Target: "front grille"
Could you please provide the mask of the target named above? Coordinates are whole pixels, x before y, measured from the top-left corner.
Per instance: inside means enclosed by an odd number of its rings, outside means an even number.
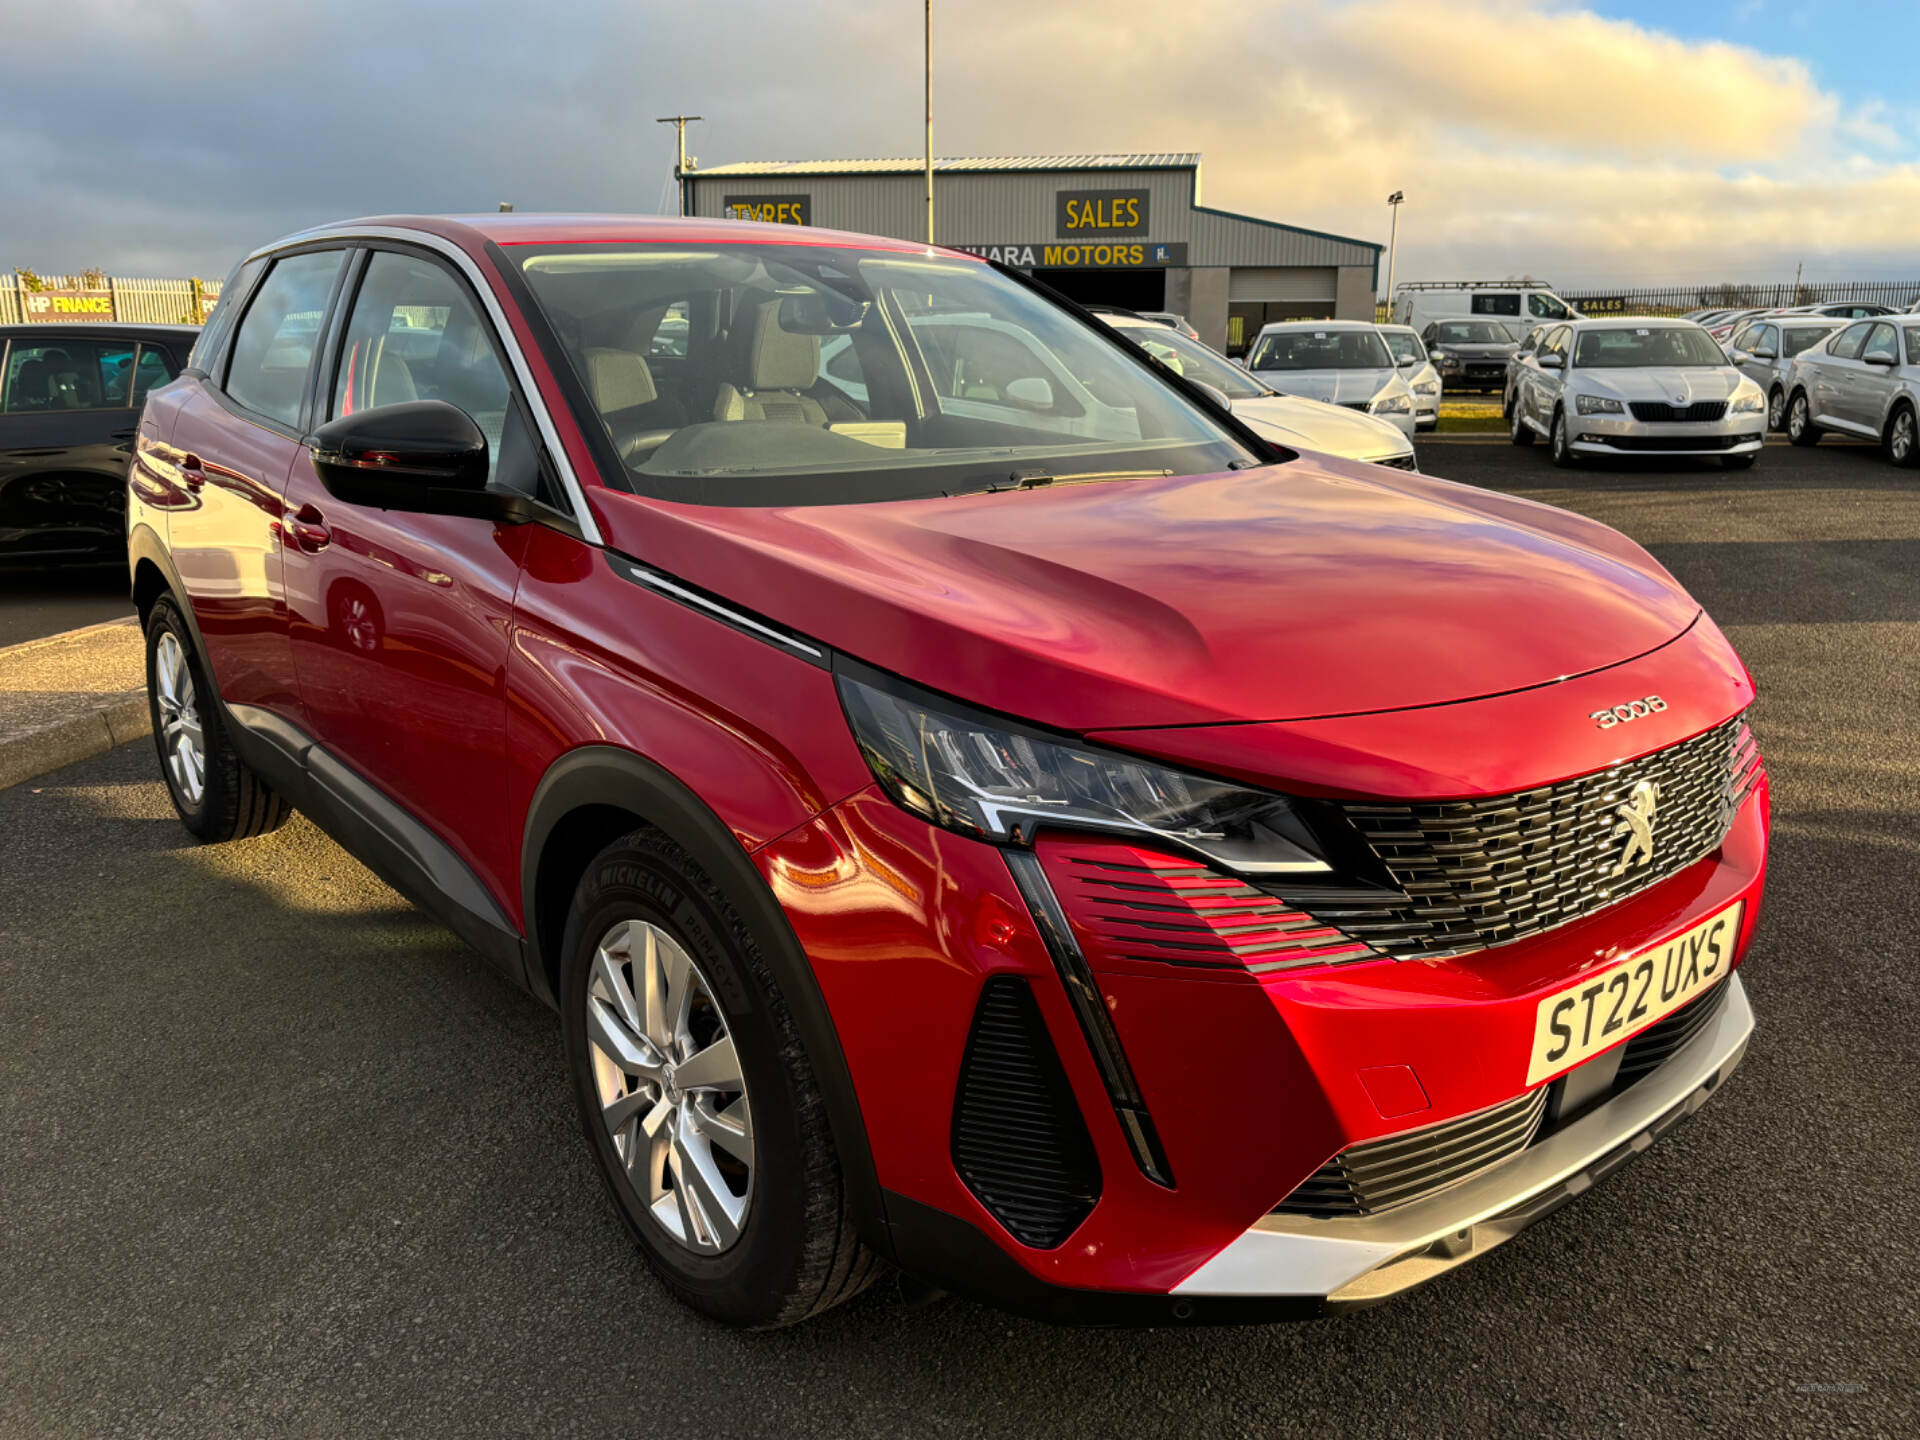
[[[1519,940],[1577,920],[1677,873],[1717,848],[1762,771],[1756,744],[1742,716],[1692,739],[1604,771],[1513,795],[1470,800],[1393,804],[1349,801],[1340,807],[1400,889],[1376,899],[1350,890],[1324,902],[1298,890],[1292,900],[1320,921],[1386,954],[1401,957],[1445,957]],[[1627,831],[1619,810],[1642,781],[1658,785],[1653,858],[1617,876],[1610,872],[1624,855]]]
[[[1651,1072],[1691,1039],[1713,1018],[1724,1003],[1728,987],[1723,981],[1629,1040],[1623,1050],[1616,1086],[1623,1087]]]
[[[983,988],[961,1068],[952,1127],[951,1150],[957,1172],[984,1207],[1023,1245],[1047,1250],[1061,1244],[1091,1211],[1100,1194],[1100,1172],[1093,1145],[1030,988],[1024,980],[1004,976],[990,979]]]
[[[1418,472],[1417,461],[1412,454],[1383,458],[1372,463],[1405,471]]]
[[[1041,853],[1054,890],[1096,969],[1115,961],[1150,961],[1177,966],[1244,968],[1256,973],[1380,958],[1376,951],[1239,879],[1198,862],[1103,839],[1048,840]]]
[[[1683,406],[1676,406],[1661,402],[1630,402],[1630,409],[1636,419],[1645,422],[1716,422],[1724,418],[1728,402],[1721,400],[1696,402]]]
[[[1550,1087],[1543,1085],[1510,1101],[1450,1121],[1353,1146],[1326,1163],[1275,1208],[1275,1213],[1329,1217],[1373,1214],[1418,1200],[1467,1178],[1527,1148],[1541,1127]]]

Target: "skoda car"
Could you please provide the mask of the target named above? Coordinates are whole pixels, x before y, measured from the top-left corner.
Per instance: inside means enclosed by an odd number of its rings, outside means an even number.
[[[1272,323],[1261,330],[1247,351],[1243,366],[1274,390],[1359,410],[1392,422],[1410,438],[1415,434],[1414,396],[1374,325],[1362,322],[1320,320]]]
[[[1282,394],[1254,378],[1205,345],[1144,317],[1101,311],[1098,318],[1140,346],[1169,371],[1211,387],[1225,397],[1236,418],[1271,442],[1409,470],[1418,469],[1413,444],[1400,428],[1374,416],[1317,401]]]
[[[1846,321],[1808,313],[1766,316],[1748,323],[1731,338],[1727,347],[1730,360],[1767,395],[1768,430],[1778,431],[1786,428],[1787,394],[1795,358],[1846,326]]]
[[[1638,545],[1588,519],[1511,497],[1271,443],[1204,390],[1019,275],[959,253],[820,229],[691,219],[510,215],[378,218],[303,231],[240,264],[180,378],[147,396],[129,486],[129,537],[160,771],[185,828],[207,843],[261,834],[298,808],[556,1012],[584,1141],[617,1215],[666,1287],[704,1314],[747,1327],[793,1323],[851,1296],[891,1265],[929,1284],[1061,1319],[1163,1323],[1323,1314],[1379,1301],[1477,1257],[1612,1173],[1716,1093],[1743,1056],[1754,1020],[1737,970],[1759,919],[1770,810],[1744,666],[1701,607]],[[1014,371],[959,362],[929,315],[982,315],[1029,336],[1129,427],[1072,432],[1027,422],[1043,398]],[[821,379],[822,351],[844,337],[865,397]]]
[[[1899,316],[1856,322],[1799,353],[1787,378],[1786,430],[1794,445],[1813,445],[1825,431],[1879,441],[1889,459],[1900,466],[1920,465],[1920,430],[1915,422],[1920,404],[1920,324]]]
[[[1391,355],[1413,395],[1416,430],[1437,429],[1443,381],[1418,334],[1410,326],[1380,325],[1378,329]]]
[[[1767,399],[1760,387],[1733,365],[1718,343],[1697,325],[1680,319],[1581,320],[1547,330],[1532,353],[1517,363],[1509,423],[1512,442],[1521,447],[1545,436],[1554,464],[1565,466],[1608,456],[1714,457],[1727,469],[1751,467],[1765,442]]]

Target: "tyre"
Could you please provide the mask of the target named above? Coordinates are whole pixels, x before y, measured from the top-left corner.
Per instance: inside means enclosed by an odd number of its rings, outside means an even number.
[[[1556,409],[1552,422],[1550,436],[1550,458],[1556,466],[1571,468],[1579,464],[1579,456],[1572,450],[1564,409]]]
[[[1805,391],[1795,391],[1788,403],[1786,429],[1790,442],[1796,446],[1812,446],[1818,444],[1821,433],[1811,420],[1810,407]]]
[[[216,843],[263,834],[281,826],[292,812],[286,801],[241,760],[224,731],[219,706],[187,626],[171,597],[155,602],[146,624],[147,683],[152,732],[165,783],[178,815],[188,831],[203,842]]]
[[[1753,466],[1757,457],[1751,453],[1740,455],[1730,455],[1721,457],[1721,467],[1726,470],[1746,470]]]
[[[1770,393],[1768,402],[1767,427],[1770,432],[1779,432],[1785,428],[1787,407],[1785,392],[1776,385]]]
[[[1920,463],[1920,429],[1917,429],[1915,411],[1911,405],[1903,401],[1896,406],[1890,418],[1884,438],[1884,446],[1888,457],[1894,464],[1904,467],[1912,467]]]
[[[1532,445],[1536,437],[1534,431],[1524,420],[1518,405],[1509,406],[1508,414],[1510,430],[1510,441],[1514,446],[1523,447]]]
[[[855,1295],[875,1277],[880,1261],[856,1236],[824,1103],[792,1014],[744,921],[691,856],[657,829],[641,828],[615,841],[597,856],[577,888],[566,924],[560,989],[566,1054],[585,1136],[617,1208],[654,1272],[681,1301],[709,1317],[738,1327],[769,1328],[797,1323]]]

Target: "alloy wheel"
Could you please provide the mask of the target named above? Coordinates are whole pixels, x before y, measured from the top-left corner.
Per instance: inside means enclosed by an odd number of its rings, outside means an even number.
[[[603,936],[595,952],[586,998],[590,1058],[604,1125],[637,1197],[668,1236],[695,1253],[718,1254],[739,1240],[752,1196],[755,1150],[751,1115],[744,1078],[732,1037],[709,984],[689,954],[667,929],[644,920],[616,922]]]
[[[1916,442],[1916,424],[1913,411],[1902,406],[1895,414],[1889,439],[1889,453],[1894,462],[1901,465],[1910,464],[1914,458]]]
[[[1808,407],[1804,396],[1796,396],[1791,405],[1788,418],[1788,431],[1791,439],[1798,440],[1803,436],[1809,422]]]
[[[1786,401],[1784,393],[1776,388],[1770,395],[1768,409],[1768,428],[1772,431],[1779,431],[1784,427],[1786,419]]]
[[[205,791],[206,767],[204,739],[194,683],[183,646],[171,632],[162,634],[155,649],[155,693],[161,724],[161,747],[174,788],[189,806],[199,806]]]

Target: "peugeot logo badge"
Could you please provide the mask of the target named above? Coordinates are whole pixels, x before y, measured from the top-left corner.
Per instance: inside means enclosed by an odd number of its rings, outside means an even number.
[[[1634,785],[1625,802],[1616,807],[1614,813],[1618,817],[1612,833],[1614,838],[1625,837],[1625,845],[1618,861],[1609,873],[1611,877],[1618,877],[1634,866],[1651,864],[1654,853],[1653,827],[1655,820],[1660,788],[1656,782],[1643,779]]]

